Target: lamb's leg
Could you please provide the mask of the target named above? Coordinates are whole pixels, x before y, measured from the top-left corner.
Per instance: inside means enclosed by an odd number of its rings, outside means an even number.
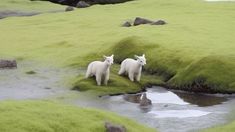
[[[98,86],[102,85],[101,84],[101,75],[97,74],[96,75],[96,81]]]
[[[87,71],[85,77],[86,78],[90,77],[91,75],[91,65],[89,65],[87,69]]]
[[[107,71],[104,78],[104,84],[107,85],[109,78],[109,71]]]
[[[136,78],[136,82],[137,80],[139,82],[141,77],[141,73],[138,73],[136,76],[135,80]]]
[[[129,72],[128,77],[129,75],[129,78],[133,83],[134,79],[134,74],[131,72]]]

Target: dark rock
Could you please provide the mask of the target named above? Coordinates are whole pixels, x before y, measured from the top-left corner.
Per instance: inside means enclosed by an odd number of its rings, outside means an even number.
[[[146,93],[143,93],[140,100],[140,106],[147,106],[152,105],[152,104],[151,100],[147,98]]]
[[[84,0],[85,2],[91,5],[96,4],[112,4],[123,3],[129,1],[133,1],[131,0]],[[76,4],[81,0],[45,0],[48,1],[55,3],[58,3],[64,5],[76,6]]]
[[[126,101],[134,103],[140,103],[140,99],[142,94],[138,94],[140,93],[136,94],[124,94],[123,97]]]
[[[93,4],[112,4],[123,3],[129,1],[133,1],[131,0],[87,0],[85,1]]]
[[[113,124],[109,122],[105,122],[105,124],[106,132],[126,132],[126,130],[125,126]]]
[[[128,22],[126,22],[121,26],[124,27],[131,27],[133,25],[131,23],[127,21]]]
[[[167,23],[163,20],[159,20],[157,21],[150,24],[152,25],[165,25]]]
[[[50,87],[46,87],[43,89],[52,89]]]
[[[90,6],[90,4],[89,4],[84,1],[79,1],[76,6],[78,8],[85,8]]]
[[[16,60],[0,60],[0,68],[17,68],[17,65]]]
[[[67,11],[73,11],[75,9],[71,6],[69,6],[64,10]]]
[[[150,20],[144,18],[136,17],[134,21],[134,26],[135,26],[143,24],[150,24],[154,22]]]
[[[34,71],[27,71],[26,74],[33,75],[31,74],[36,74],[36,72]]]

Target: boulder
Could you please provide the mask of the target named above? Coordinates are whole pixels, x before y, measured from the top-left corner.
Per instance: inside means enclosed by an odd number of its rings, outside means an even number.
[[[154,22],[150,20],[144,18],[136,17],[134,21],[134,26],[135,26],[143,24],[150,24]]]
[[[126,130],[125,126],[113,124],[109,122],[105,122],[105,124],[106,132],[126,132]]]
[[[76,6],[78,8],[85,8],[90,6],[90,4],[89,4],[84,1],[79,1]]]
[[[147,106],[152,105],[152,103],[150,99],[148,99],[146,93],[143,93],[140,100],[140,106]]]
[[[156,21],[150,24],[153,25],[165,25],[167,23],[163,20],[160,20]]]
[[[64,10],[67,11],[73,11],[75,9],[71,6],[69,6]]]
[[[133,25],[131,23],[127,21],[128,22],[126,22],[121,26],[124,27],[131,27]]]
[[[16,60],[0,60],[0,68],[17,68],[17,65]]]
[[[128,101],[129,102],[136,103],[140,103],[140,99],[142,94],[138,93],[139,94],[124,94],[123,96],[124,100]]]

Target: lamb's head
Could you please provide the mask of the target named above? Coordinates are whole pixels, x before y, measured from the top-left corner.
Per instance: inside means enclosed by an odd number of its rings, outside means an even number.
[[[115,56],[113,55],[109,56],[104,56],[105,61],[108,65],[112,65],[114,60],[113,57]]]
[[[136,58],[138,63],[143,66],[147,63],[146,62],[145,54],[141,55],[143,56],[139,56],[135,55],[135,59]]]

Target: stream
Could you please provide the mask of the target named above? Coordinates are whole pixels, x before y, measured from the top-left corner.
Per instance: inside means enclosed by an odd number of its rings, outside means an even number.
[[[235,100],[234,95],[223,95],[219,94],[213,95],[199,94],[195,94],[182,91],[168,90],[162,87],[155,86],[147,89],[146,93],[148,98],[152,101],[152,106],[148,107],[140,107],[135,98],[140,96],[140,94],[133,94],[113,96],[91,97],[78,91],[70,90],[62,80],[69,77],[73,77],[79,74],[82,71],[67,69],[55,68],[51,67],[35,66],[35,64],[20,62],[17,69],[12,69],[0,70],[0,100],[26,100],[24,99],[39,100],[43,99],[52,100],[59,100],[63,102],[84,107],[96,108],[111,111],[132,119],[138,122],[157,129],[161,132],[180,132],[197,131],[201,129],[229,122],[232,112],[235,108]],[[27,74],[27,72],[33,70],[36,74]]]
[[[74,100],[74,103],[81,106],[98,108],[111,111],[130,118],[136,120],[141,123],[149,126],[155,128],[161,132],[180,132],[197,131],[201,129],[213,126],[217,124],[222,124],[227,122],[227,116],[229,116],[231,111],[235,108],[235,100],[233,96],[218,95],[213,95],[197,94],[189,93],[181,91],[170,91],[161,87],[155,86],[148,89],[146,93],[148,98],[152,101],[152,106],[147,108],[138,106],[139,104],[129,100],[125,100],[124,95],[116,96],[105,96],[99,99],[87,102],[84,102],[80,100]]]

